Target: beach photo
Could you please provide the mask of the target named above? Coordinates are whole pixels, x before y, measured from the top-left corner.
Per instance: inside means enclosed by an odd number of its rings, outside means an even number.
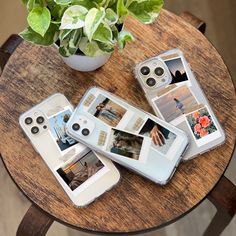
[[[67,135],[65,129],[66,124],[68,121],[72,113],[69,109],[64,111],[63,111],[49,118],[50,130],[52,135],[58,146],[61,151],[63,151],[77,143],[77,141]]]
[[[187,74],[184,67],[181,57],[176,58],[170,59],[164,61],[168,68],[171,74],[172,78],[172,80],[170,84],[173,84],[183,82],[188,80]]]
[[[108,151],[119,155],[137,160],[139,159],[142,146],[143,142],[143,137],[142,137],[132,134],[122,131],[114,129],[112,129],[111,132],[111,134],[109,138],[109,142],[106,149]]]
[[[165,128],[158,124],[152,120],[148,118],[147,120],[141,129],[139,133],[141,135],[147,136],[151,138],[152,140],[152,146],[157,150],[163,154],[167,154],[167,153],[176,139],[176,135]]]
[[[89,113],[93,115],[100,120],[113,127],[116,127],[126,112],[126,109],[114,102],[108,98],[100,94],[92,104],[88,111]]]
[[[197,101],[190,90],[185,84],[184,86],[178,87],[170,91],[165,94],[154,100],[154,103],[161,114],[166,121],[169,122],[184,114],[192,108],[198,105]]]
[[[102,163],[92,151],[90,151],[78,160],[69,164],[64,167],[57,170],[57,172],[65,182],[70,188],[72,191],[79,187],[82,184],[104,167],[103,163]]]
[[[206,107],[205,107],[191,113],[186,116],[187,120],[188,123],[191,129],[192,133],[196,140],[198,140],[211,134],[217,131],[216,125],[214,123],[211,116],[208,111]]]

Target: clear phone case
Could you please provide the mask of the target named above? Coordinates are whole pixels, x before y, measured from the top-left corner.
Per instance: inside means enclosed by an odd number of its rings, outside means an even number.
[[[196,78],[185,58],[182,52],[178,49],[174,49],[152,58],[150,58],[136,65],[135,70],[135,77],[139,82],[146,96],[156,115],[166,121],[187,133],[189,137],[189,147],[183,159],[183,160],[187,160],[191,159],[224,143],[225,139],[225,134],[213,111]],[[150,78],[151,76],[155,81],[149,84]]]
[[[67,125],[67,133],[74,138],[122,165],[146,177],[159,184],[165,184],[170,180],[188,145],[188,138],[184,132],[160,119],[129,104],[125,101],[106,91],[95,87],[93,87],[86,92],[69,121]]]
[[[78,207],[83,207],[89,204],[106,191],[113,187],[119,180],[120,174],[112,162],[108,159],[96,153],[95,153],[66,134],[65,130],[65,126],[73,112],[73,107],[63,94],[55,94],[29,110],[20,116],[19,121],[22,128],[28,137],[34,148],[39,153],[62,187],[74,204]]]

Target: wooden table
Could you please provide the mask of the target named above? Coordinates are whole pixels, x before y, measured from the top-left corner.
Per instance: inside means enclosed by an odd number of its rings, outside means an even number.
[[[163,10],[157,22],[151,25],[143,25],[133,19],[129,19],[125,27],[136,35],[136,42],[128,45],[123,53],[116,52],[105,66],[95,72],[87,73],[80,73],[67,67],[53,47],[45,48],[23,42],[17,48],[6,65],[0,80],[0,117],[1,121],[0,128],[1,141],[0,148],[3,161],[10,175],[19,188],[28,198],[32,202],[32,206],[26,214],[18,230],[18,235],[42,235],[46,233],[51,224],[55,220],[72,227],[90,232],[123,233],[141,232],[162,227],[180,218],[197,206],[207,196],[225,208],[224,214],[220,211],[225,217],[218,226],[218,233],[222,231],[235,213],[235,187],[223,175],[230,161],[235,145],[236,122],[235,91],[229,73],[222,59],[216,50],[200,32],[181,18],[167,11]],[[227,140],[224,145],[193,160],[181,164],[176,174],[168,185],[161,187],[119,166],[122,177],[119,184],[86,208],[80,209],[74,207],[41,158],[34,150],[20,128],[18,122],[19,115],[52,94],[58,92],[64,93],[75,106],[86,90],[91,86],[96,85],[113,92],[143,109],[150,111],[150,108],[138,84],[134,78],[132,71],[136,63],[161,52],[176,47],[180,48],[185,54],[193,69],[215,112],[227,134]],[[205,28],[199,21],[192,18],[188,14],[183,17],[190,19],[192,24]],[[207,234],[211,234],[216,227],[209,227]],[[214,221],[219,220],[219,214],[215,215]],[[225,191],[222,196],[221,191]]]

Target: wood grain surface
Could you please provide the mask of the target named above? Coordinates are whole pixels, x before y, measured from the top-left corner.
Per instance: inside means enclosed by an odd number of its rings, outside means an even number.
[[[179,17],[167,11],[163,10],[157,22],[151,25],[144,25],[131,18],[127,21],[125,28],[133,32],[136,37],[135,43],[128,45],[123,53],[115,52],[108,63],[99,70],[89,73],[83,73],[75,71],[67,67],[53,47],[47,48],[37,46],[27,43],[22,43],[17,49],[6,66],[0,80],[0,133],[1,137],[0,150],[4,162],[10,174],[19,187],[28,197],[34,203],[57,220],[80,229],[96,232],[110,232],[115,233],[138,232],[163,226],[177,219],[201,202],[215,185],[223,174],[230,160],[235,144],[236,120],[235,93],[229,73],[222,59],[215,49],[199,31]],[[86,208],[80,209],[74,207],[41,158],[34,150],[20,128],[18,122],[19,115],[49,96],[54,93],[59,92],[64,93],[75,106],[87,89],[92,86],[98,86],[113,92],[142,109],[152,111],[132,73],[135,64],[145,59],[175,47],[180,48],[185,54],[216,114],[226,132],[227,139],[224,145],[191,161],[181,164],[170,183],[165,186],[159,186],[119,166],[122,177],[119,184]]]

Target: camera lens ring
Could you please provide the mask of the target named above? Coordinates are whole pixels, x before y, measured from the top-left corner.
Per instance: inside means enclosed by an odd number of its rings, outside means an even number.
[[[146,66],[142,66],[144,67],[141,67],[140,72],[144,75],[148,75],[150,72],[150,68]]]
[[[157,67],[157,69],[156,67],[154,71],[157,76],[162,76],[164,73],[164,69],[161,67]]]
[[[90,133],[89,129],[85,128],[84,128],[81,133],[85,136],[88,136]]]
[[[78,131],[80,129],[80,125],[78,123],[74,123],[72,126],[72,128],[74,131]]]
[[[37,126],[33,126],[31,129],[31,133],[33,134],[37,134],[39,132],[39,128]]]
[[[25,120],[25,124],[29,125],[33,123],[33,119],[31,117],[27,117]]]
[[[44,117],[40,116],[38,117],[37,117],[36,121],[39,125],[40,124],[44,123],[45,120]]]
[[[146,80],[146,84],[150,87],[152,87],[156,85],[156,80],[153,78],[151,77]]]

